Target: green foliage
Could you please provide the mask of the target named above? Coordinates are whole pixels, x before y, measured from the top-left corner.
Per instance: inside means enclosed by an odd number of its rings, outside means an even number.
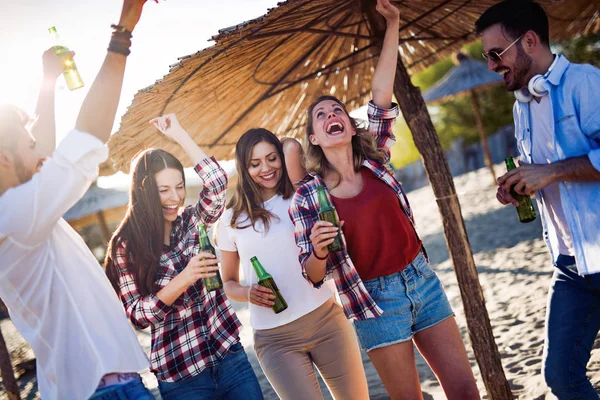
[[[559,41],[552,45],[553,51],[556,53],[563,53],[571,62],[578,63],[588,63],[597,67],[600,67],[600,33],[576,38],[575,39]]]
[[[396,142],[391,150],[391,163],[396,168],[400,168],[413,162],[418,160],[421,156],[415,146],[411,132],[404,120],[399,118],[398,121],[394,127],[394,134],[396,137]]]

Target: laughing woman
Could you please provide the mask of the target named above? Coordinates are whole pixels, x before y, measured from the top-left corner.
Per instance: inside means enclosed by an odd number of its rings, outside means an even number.
[[[305,278],[319,288],[326,278],[334,278],[347,317],[353,319],[358,338],[377,370],[389,395],[394,399],[422,399],[413,346],[414,342],[439,379],[448,399],[474,399],[479,397],[465,349],[451,309],[439,280],[429,265],[421,241],[416,232],[409,204],[401,186],[387,168],[394,139],[392,127],[398,112],[398,106],[392,103],[393,84],[398,54],[399,11],[387,0],[377,0],[377,10],[386,18],[387,26],[382,49],[373,78],[372,89],[373,98],[368,107],[369,130],[359,129],[338,98],[328,96],[317,99],[308,110],[306,166],[311,175],[302,181],[292,200],[290,215],[295,223],[296,241],[300,249],[300,261]],[[332,243],[339,229],[328,222],[319,221],[317,189],[323,185],[343,224],[343,234],[346,248],[329,254],[327,246]]]
[[[241,136],[236,146],[236,158],[239,181],[235,194],[223,216],[218,229],[217,244],[221,251],[224,286],[229,297],[240,302],[249,301],[250,322],[255,331],[255,350],[262,369],[281,399],[323,399],[314,368],[319,371],[334,398],[356,400],[368,399],[368,390],[357,341],[351,326],[346,319],[340,306],[335,302],[330,288],[316,289],[299,274],[298,250],[294,238],[294,227],[288,215],[293,188],[287,172],[283,147],[294,147],[295,140],[282,145],[274,134],[264,129],[252,129]],[[277,314],[272,310],[274,296],[272,291],[257,284],[257,278],[250,261],[255,256],[272,276],[288,305],[287,309]],[[240,284],[239,274],[240,266],[249,285]]]
[[[186,188],[182,164],[170,153],[157,149],[146,150],[133,160],[129,203],[125,218],[111,239],[105,263],[107,276],[121,298],[131,322],[140,330],[151,326],[151,369],[158,379],[160,393],[163,399],[263,399],[260,387],[239,339],[240,324],[223,290],[206,291],[200,279],[216,275],[218,260],[213,255],[206,253],[195,254],[198,244],[197,223],[213,224],[224,210],[227,175],[213,158],[208,158],[183,129],[174,114],[151,120],[160,131],[177,141],[196,165],[195,169],[203,183],[198,202],[181,210],[186,194]]]

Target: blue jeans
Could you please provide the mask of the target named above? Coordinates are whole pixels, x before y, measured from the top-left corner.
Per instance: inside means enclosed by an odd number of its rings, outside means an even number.
[[[90,400],[153,400],[156,398],[151,393],[144,385],[140,378],[122,385],[111,386],[97,390],[90,398]]]
[[[235,400],[239,399],[250,400],[263,400],[262,392],[256,376],[251,366],[241,343],[237,343],[231,347],[225,357],[216,366],[207,368],[198,375],[175,382],[158,382],[161,395],[164,400],[197,400],[201,399],[212,400]]]
[[[589,360],[595,339],[600,329],[600,273],[583,276],[578,275],[574,257],[559,255],[549,291],[548,296],[546,327],[546,337],[544,349],[543,372],[546,383],[554,395],[561,399],[599,399],[586,373],[586,367]]]

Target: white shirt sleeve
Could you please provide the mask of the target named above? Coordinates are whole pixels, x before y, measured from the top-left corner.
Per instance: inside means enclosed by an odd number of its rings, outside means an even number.
[[[216,246],[222,251],[238,252],[237,246],[234,239],[231,234],[231,229],[230,222],[232,214],[231,209],[227,209],[223,214],[216,228],[217,229],[216,236]]]
[[[35,246],[48,236],[57,222],[85,193],[93,181],[97,178],[99,164],[108,158],[108,149],[100,140],[90,134],[73,130],[63,139],[55,151],[52,158],[47,160],[39,172],[35,174],[30,181],[8,190],[0,198],[0,207],[3,211],[0,215],[0,237],[7,236],[26,246]]]

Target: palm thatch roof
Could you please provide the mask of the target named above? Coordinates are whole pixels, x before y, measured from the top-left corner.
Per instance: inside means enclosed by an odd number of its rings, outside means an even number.
[[[174,154],[183,161],[187,159],[179,146],[158,133],[147,121],[153,117],[172,112],[176,113],[181,123],[201,146],[219,159],[232,159],[234,144],[246,130],[253,127],[264,127],[281,136],[302,137],[306,120],[305,111],[310,103],[321,94],[332,94],[343,100],[350,110],[363,106],[370,96],[370,84],[376,60],[378,41],[369,29],[367,9],[375,7],[375,0],[288,0],[278,5],[262,17],[222,30],[213,38],[215,45],[180,59],[163,79],[137,93],[131,105],[122,120],[120,130],[109,140],[110,160],[102,166],[102,174],[106,175],[119,170],[128,171],[130,159],[140,150],[150,147],[160,147]],[[392,0],[400,9],[400,52],[408,71],[415,72],[458,50],[463,43],[474,38],[472,34],[474,22],[495,0]],[[598,12],[600,0],[540,0],[549,15],[552,37],[556,39],[574,36],[585,31],[596,31],[600,26]]]
[[[475,60],[461,53],[457,55],[458,65],[452,68],[440,81],[423,93],[423,99],[428,103],[442,100],[466,91],[490,85],[498,84],[503,82],[502,76],[487,69],[487,64],[483,61]]]

